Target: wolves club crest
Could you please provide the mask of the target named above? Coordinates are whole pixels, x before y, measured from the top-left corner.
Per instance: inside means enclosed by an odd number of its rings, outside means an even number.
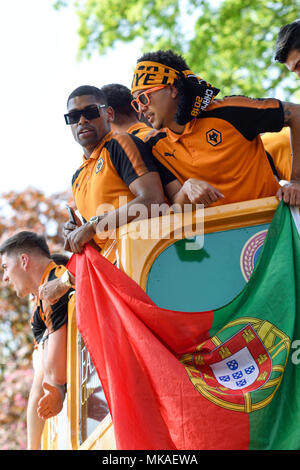
[[[221,143],[222,141],[222,133],[215,129],[210,129],[207,133],[206,131],[206,136],[207,142],[213,146],[215,146]]]
[[[101,171],[104,165],[104,161],[102,157],[100,157],[97,162],[96,166],[95,171],[96,174]]]
[[[268,321],[252,318],[240,318],[230,323],[217,334],[197,347],[195,352],[183,356],[180,360],[185,367],[190,379],[197,391],[215,404],[228,409],[250,413],[267,405],[272,399],[280,384],[288,355],[290,344],[289,338]]]

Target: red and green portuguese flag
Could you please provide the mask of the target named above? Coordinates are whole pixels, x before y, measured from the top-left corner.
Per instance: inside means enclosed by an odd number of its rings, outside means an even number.
[[[76,274],[77,315],[78,327],[100,377],[113,420],[118,449],[170,450],[235,449],[300,449],[300,240],[296,222],[289,208],[281,202],[275,214],[253,275],[241,293],[227,305],[214,311],[186,313],[158,308],[138,285],[88,245],[82,255],[73,255],[69,269]]]

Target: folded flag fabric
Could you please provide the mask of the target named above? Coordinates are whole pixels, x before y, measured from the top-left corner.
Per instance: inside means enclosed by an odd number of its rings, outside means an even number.
[[[281,201],[273,218],[259,260],[249,281],[241,293],[228,304],[214,311],[196,312],[181,312],[159,308],[133,280],[89,246],[86,246],[83,254],[72,256],[67,268],[76,275],[76,296],[77,324],[101,381],[114,424],[117,449],[171,450],[254,449],[300,449],[300,239],[297,227],[298,207],[292,216],[291,209]]]

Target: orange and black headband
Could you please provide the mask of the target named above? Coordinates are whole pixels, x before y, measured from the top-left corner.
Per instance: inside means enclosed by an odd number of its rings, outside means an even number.
[[[132,95],[136,91],[145,89],[161,85],[173,85],[176,80],[180,77],[180,73],[172,68],[156,62],[147,61],[143,61],[138,63],[135,70],[131,90]]]
[[[189,115],[188,120],[198,116],[208,106],[218,93],[220,90],[214,87],[204,80],[197,76],[190,70],[178,71],[170,67],[157,62],[147,61],[142,61],[137,63],[134,73],[131,89],[131,93],[162,85],[163,86],[174,85],[179,79],[183,79],[186,85],[186,91],[189,95],[187,98],[190,103],[188,113]]]

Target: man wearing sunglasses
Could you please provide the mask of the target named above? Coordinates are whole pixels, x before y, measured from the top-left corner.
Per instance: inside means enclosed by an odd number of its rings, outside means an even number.
[[[137,136],[145,142],[156,132],[151,126],[144,123],[146,120],[139,111],[137,100],[132,100],[132,96],[130,90],[125,86],[118,84],[110,84],[102,87],[102,89],[105,93],[109,104],[113,109],[114,115],[113,121],[111,125],[112,129],[117,132],[127,132]],[[170,183],[165,187],[165,191],[169,199],[172,203],[187,204],[202,204],[206,207],[224,196],[218,190],[203,180],[195,179],[188,179],[181,185],[177,179]],[[157,91],[151,89],[144,93],[139,97],[142,100],[148,101],[148,95],[153,91]],[[160,162],[156,160],[154,155],[155,160],[161,171],[162,168]]]
[[[172,173],[153,157],[150,147],[134,135],[126,133],[114,134],[110,129],[110,124],[113,119],[113,109],[107,105],[105,94],[98,88],[83,85],[72,92],[68,99],[68,113],[64,115],[66,124],[70,125],[73,136],[83,149],[83,163],[73,176],[72,189],[77,208],[84,219],[85,223],[81,225],[79,219],[75,217],[76,225],[70,221],[64,225],[65,248],[75,253],[81,253],[84,245],[93,239],[101,249],[106,242],[110,231],[137,218],[161,216],[161,206],[165,205],[165,195],[172,204],[200,203],[207,204],[222,196],[216,189],[204,182],[205,193],[201,201],[188,198],[185,189]]]
[[[289,103],[283,103],[275,99],[266,99],[256,100],[246,97],[237,96],[214,100],[219,90],[195,75],[188,67],[183,58],[172,51],[159,51],[145,54],[138,60],[134,74],[131,91],[134,98],[132,104],[136,110],[142,113],[157,131],[148,141],[156,158],[177,177],[181,183],[190,178],[191,191],[197,191],[197,177],[202,179],[217,188],[224,196],[216,201],[215,205],[254,199],[276,195],[290,205],[300,205],[300,106]],[[268,132],[279,132],[283,126],[289,126],[291,130],[294,159],[290,182],[284,186],[280,186],[274,175],[260,137],[260,133]]]
[[[107,240],[96,237],[96,226],[102,221],[102,227],[117,227],[122,223],[127,223],[137,217],[129,214],[129,210],[135,204],[143,204],[150,212],[151,204],[160,204],[164,202],[164,194],[160,176],[155,165],[151,154],[140,140],[128,134],[113,134],[110,127],[113,117],[113,109],[107,106],[105,94],[99,88],[88,86],[82,86],[73,91],[67,101],[68,112],[65,116],[65,123],[70,126],[75,141],[79,143],[83,150],[83,163],[73,176],[72,185],[73,193],[77,208],[86,222],[82,225],[74,229],[74,225],[70,223],[65,225],[66,248],[75,253],[81,252],[85,243],[94,239],[101,249]],[[167,177],[175,178],[169,173]]]
[[[73,176],[72,183],[73,193],[77,208],[82,216],[84,223],[73,213],[74,219],[67,222],[64,226],[65,249],[75,253],[80,253],[86,243],[95,241],[100,251],[106,242],[109,234],[105,228],[116,228],[138,217],[141,205],[148,210],[146,217],[161,215],[162,205],[166,210],[165,195],[172,205],[197,204],[209,205],[223,195],[204,181],[200,192],[187,194],[189,181],[182,185],[170,171],[154,159],[150,147],[136,136],[127,133],[113,134],[109,128],[113,118],[113,110],[107,104],[105,95],[101,89],[89,86],[82,86],[73,91],[68,99],[68,113],[64,115],[66,124],[71,126],[73,136],[83,149],[83,163]],[[74,280],[71,275],[65,282],[53,281],[40,286],[40,298],[52,303],[65,293]],[[99,233],[105,237],[98,237]]]

